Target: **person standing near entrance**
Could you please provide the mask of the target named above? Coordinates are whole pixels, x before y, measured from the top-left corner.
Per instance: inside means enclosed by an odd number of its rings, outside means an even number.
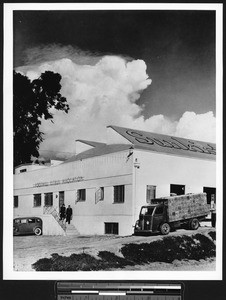
[[[66,208],[64,204],[63,203],[60,209],[60,220],[64,220],[66,216]]]
[[[70,222],[72,218],[72,214],[73,212],[71,207],[70,206],[69,204],[66,210],[66,223],[67,221],[69,225],[70,223]]]
[[[214,194],[211,198],[211,223],[212,227],[214,227],[215,229],[216,223],[216,200]]]

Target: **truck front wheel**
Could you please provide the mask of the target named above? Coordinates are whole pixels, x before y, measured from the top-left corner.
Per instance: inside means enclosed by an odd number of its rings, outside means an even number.
[[[191,219],[189,223],[189,229],[193,230],[197,230],[199,227],[199,223],[198,219],[194,218],[195,219]]]
[[[160,231],[162,235],[166,235],[169,234],[170,230],[170,225],[167,223],[162,223],[160,226]]]

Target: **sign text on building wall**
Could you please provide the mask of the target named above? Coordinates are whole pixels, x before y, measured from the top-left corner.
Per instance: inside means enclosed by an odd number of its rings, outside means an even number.
[[[50,185],[68,184],[67,183],[79,182],[84,180],[84,177],[80,176],[76,177],[68,178],[60,180],[56,180],[45,182],[40,182],[33,184],[33,187],[52,186]]]

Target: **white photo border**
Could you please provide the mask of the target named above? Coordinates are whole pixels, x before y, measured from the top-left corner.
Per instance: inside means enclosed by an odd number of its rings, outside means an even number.
[[[24,280],[82,280],[186,280],[222,280],[222,251],[223,243],[222,239],[223,209],[223,145],[222,137],[223,133],[223,26],[223,4],[192,4],[154,3],[150,4],[134,3],[69,3],[4,3],[4,32],[3,95],[3,121],[4,127],[3,131],[4,149],[3,157],[4,161],[4,186],[3,219],[3,279]],[[216,248],[216,271],[203,271],[201,272],[193,271],[122,271],[62,272],[22,272],[13,270],[13,237],[12,233],[13,221],[13,95],[12,91],[13,67],[13,12],[17,10],[77,10],[195,10],[210,10],[216,12],[216,103],[217,137],[216,141],[217,147],[217,173],[216,171],[217,201]]]

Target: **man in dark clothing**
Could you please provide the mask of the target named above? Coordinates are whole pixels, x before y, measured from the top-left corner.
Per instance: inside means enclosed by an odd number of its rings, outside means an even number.
[[[72,218],[72,209],[69,204],[68,207],[66,210],[66,223],[67,221],[69,225]]]
[[[64,220],[66,216],[66,208],[64,204],[63,203],[60,209],[60,220]]]
[[[211,200],[211,221],[212,227],[214,227],[215,229],[216,223],[216,207],[215,198],[212,202]]]

